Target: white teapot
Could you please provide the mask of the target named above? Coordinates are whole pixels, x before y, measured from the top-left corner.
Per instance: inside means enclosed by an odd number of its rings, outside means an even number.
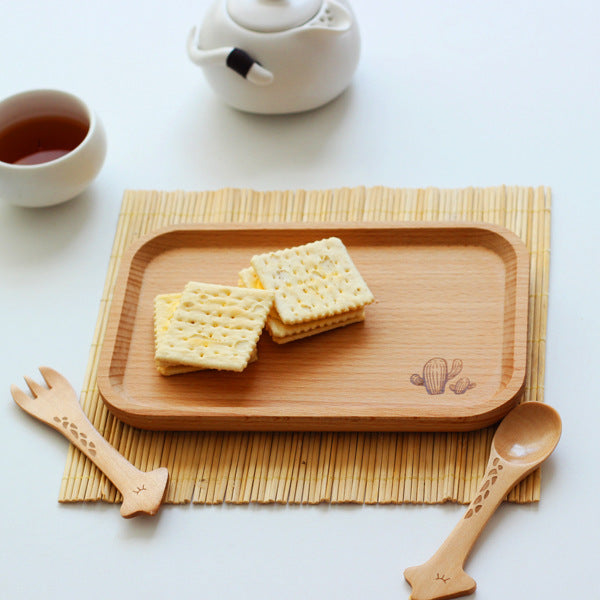
[[[360,36],[354,15],[346,0],[216,0],[209,10],[198,32],[195,27],[188,36],[187,51],[192,61],[201,66],[210,85],[229,105],[241,110],[256,113],[291,113],[309,110],[325,104],[339,95],[350,83],[358,62],[360,51]]]

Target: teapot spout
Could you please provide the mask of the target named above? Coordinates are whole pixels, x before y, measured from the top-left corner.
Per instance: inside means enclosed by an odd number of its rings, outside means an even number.
[[[268,85],[273,82],[274,77],[272,73],[266,69],[246,52],[238,48],[230,47],[223,47],[207,50],[203,50],[199,48],[196,42],[196,28],[193,28],[188,35],[187,46],[187,52],[190,59],[196,64],[200,66],[204,66],[214,64],[219,64],[230,68],[253,84],[261,86]]]

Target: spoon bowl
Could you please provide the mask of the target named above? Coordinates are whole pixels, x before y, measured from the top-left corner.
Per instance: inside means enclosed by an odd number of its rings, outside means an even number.
[[[513,409],[500,424],[493,439],[492,446],[499,456],[507,462],[517,465],[523,465],[531,464],[534,468],[550,455],[558,443],[561,433],[561,420],[556,410],[546,404],[535,402],[526,402]]]

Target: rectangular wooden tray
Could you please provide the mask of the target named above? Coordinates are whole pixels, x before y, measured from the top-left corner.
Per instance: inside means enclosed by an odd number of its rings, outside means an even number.
[[[124,255],[117,279],[98,370],[98,387],[109,409],[124,422],[145,429],[163,430],[464,431],[488,426],[503,417],[514,404],[525,380],[528,306],[529,253],[517,235],[496,225],[451,223],[347,224],[296,224],[249,226],[188,225],[163,229],[136,242]],[[189,280],[237,285],[237,272],[248,265],[254,254],[302,244],[331,236],[340,237],[377,300],[366,308],[366,321],[284,345],[274,344],[265,330],[258,344],[259,359],[242,373],[206,371],[163,378],[154,368],[153,299],[156,294],[180,291]]]

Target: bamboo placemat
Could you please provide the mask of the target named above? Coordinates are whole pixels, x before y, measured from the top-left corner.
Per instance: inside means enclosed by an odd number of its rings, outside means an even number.
[[[235,189],[200,192],[125,191],[81,398],[82,405],[94,425],[119,451],[143,471],[165,465],[171,474],[165,502],[206,504],[231,503],[415,503],[470,502],[484,473],[494,427],[467,433],[337,433],[156,432],[138,430],[120,422],[106,408],[95,385],[99,354],[103,339],[117,271],[124,249],[135,239],[162,226],[180,223],[223,223],[371,221],[454,221],[487,222],[503,225],[520,236],[530,249],[531,271],[529,303],[528,368],[524,400],[543,401],[550,242],[550,189],[504,186],[491,188],[439,189],[344,188],[335,190],[263,192]],[[70,446],[59,495],[60,502],[92,501],[121,502],[120,494],[84,455]],[[509,501],[524,503],[540,499],[540,476],[539,469],[510,493]]]

